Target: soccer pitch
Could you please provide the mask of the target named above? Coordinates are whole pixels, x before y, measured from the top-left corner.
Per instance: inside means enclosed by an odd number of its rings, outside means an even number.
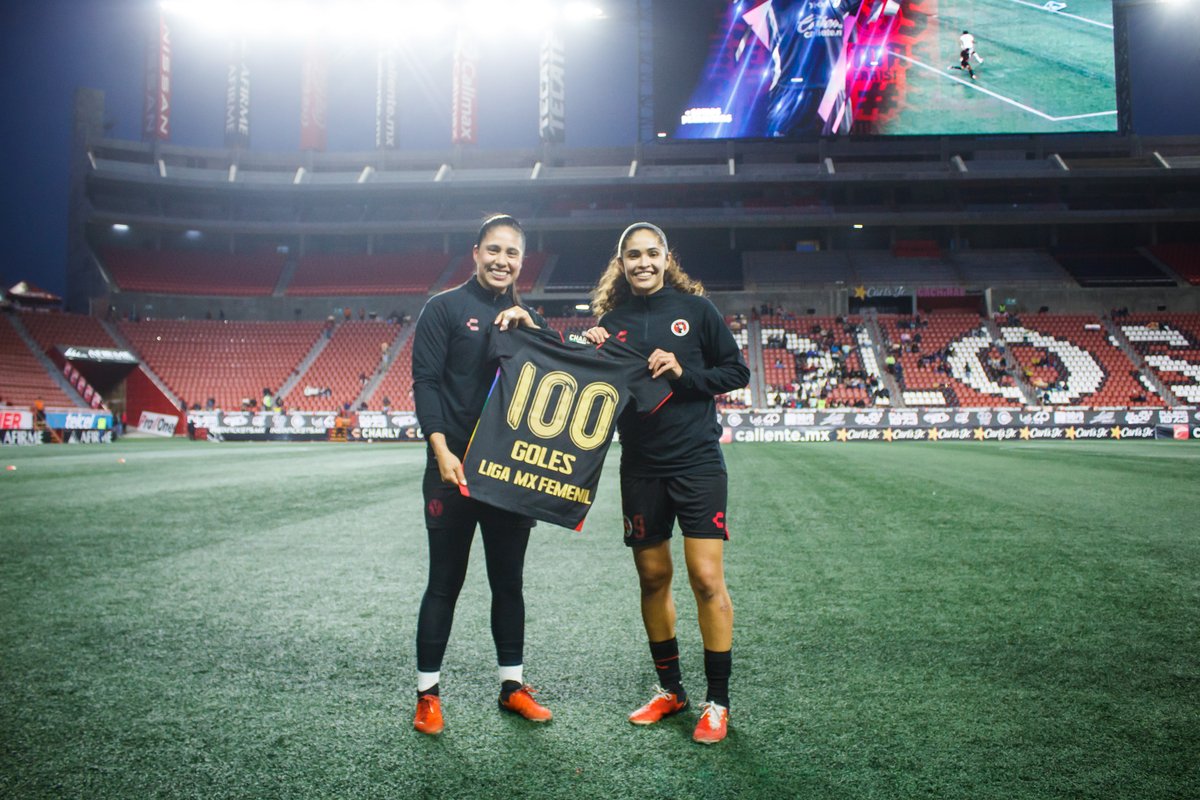
[[[939,0],[931,4],[918,4],[911,12],[922,34],[909,55],[893,53],[894,58],[907,64],[906,104],[898,120],[884,126],[882,133],[907,135],[922,134],[968,134],[1115,131],[1117,127],[1112,5],[1106,0],[1072,0],[1041,3],[1030,0]],[[958,36],[967,29],[977,38],[977,51],[985,62],[974,65],[979,77],[973,82],[964,71],[947,69],[959,62]]]
[[[531,542],[526,572],[526,674],[556,717],[539,727],[500,712],[481,545],[476,546],[442,675],[447,730],[434,739],[413,732],[415,617],[424,582],[425,544],[419,485],[424,450],[414,445],[252,444],[126,440],[111,446],[4,449],[0,477],[0,605],[4,620],[0,658],[0,796],[9,797],[152,798],[661,798],[728,797],[898,798],[1195,797],[1200,787],[1200,546],[1196,533],[1200,448],[1183,442],[953,443],[728,446],[731,493],[727,572],[736,610],[731,738],[707,749],[689,741],[696,710],[648,728],[630,726],[624,715],[648,698],[653,672],[640,620],[634,568],[619,536],[616,445],[582,534],[540,524]],[[695,606],[683,574],[675,584],[685,681],[695,698],[704,691]]]

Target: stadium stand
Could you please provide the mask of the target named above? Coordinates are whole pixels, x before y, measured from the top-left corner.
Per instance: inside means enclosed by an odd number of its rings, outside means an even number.
[[[1153,313],[1149,314],[1122,314],[1113,321],[1130,344],[1162,383],[1166,385],[1179,401],[1190,404],[1200,404],[1200,314]]]
[[[281,277],[286,257],[281,253],[240,254],[179,250],[139,250],[110,247],[100,250],[101,260],[119,288],[125,291],[224,296],[270,296]]]
[[[587,292],[594,286],[598,277],[605,267],[606,259],[598,258],[584,258],[568,255],[560,255],[556,260],[554,269],[546,281],[546,289],[554,291],[566,291]]]
[[[584,331],[595,326],[597,321],[596,317],[589,315],[583,316],[547,316],[545,319],[548,327],[560,333],[565,340],[572,335],[582,335]]]
[[[77,407],[77,401],[67,395],[48,373],[44,365],[29,348],[6,313],[0,323],[0,403],[23,409],[29,409],[40,399],[46,406]]]
[[[283,399],[284,406],[292,410],[331,411],[342,409],[348,404],[352,404],[381,365],[383,356],[390,348],[401,330],[400,326],[380,321],[359,321],[355,320],[342,323],[331,329],[331,337],[313,363],[300,376],[295,386]]]
[[[865,251],[850,254],[851,269],[855,282],[871,284],[893,284],[898,283],[922,285],[959,286],[960,281],[958,275],[951,264],[943,260],[940,255],[932,257],[914,254],[901,256],[885,251]]]
[[[387,408],[403,411],[415,411],[415,403],[412,390],[412,380],[411,373],[412,365],[413,337],[411,335],[398,352],[393,361],[388,367],[378,386],[366,401],[373,410]]]
[[[1084,287],[1128,287],[1175,286],[1175,281],[1161,271],[1156,265],[1134,250],[1112,251],[1084,251],[1058,250],[1053,253],[1056,260]]]
[[[421,252],[402,254],[315,254],[299,257],[294,275],[284,294],[291,296],[351,295],[366,294],[426,294],[434,286],[450,262],[450,256],[442,253]]]
[[[1151,255],[1164,263],[1192,286],[1200,286],[1200,244],[1188,243],[1155,244],[1147,249]]]
[[[958,251],[948,255],[964,283],[984,286],[1021,284],[1074,285],[1075,281],[1047,251],[1031,250],[1018,250]]]
[[[115,342],[98,320],[89,316],[65,313],[22,313],[20,318],[25,327],[45,353],[59,346],[79,346],[113,348],[120,348],[119,344]]]
[[[322,335],[322,322],[276,322],[151,320],[119,323],[119,331],[135,348],[142,359],[176,395],[191,407],[204,404],[212,397],[216,407],[228,410],[242,408],[246,399],[258,404],[264,388],[276,393]]]
[[[887,402],[887,396],[881,384],[877,362],[868,337],[860,339],[865,330],[861,317],[853,316],[845,318],[819,317],[802,318],[769,316],[760,319],[764,387],[768,405],[803,407],[864,407]]]
[[[849,254],[844,252],[827,252],[801,253],[789,251],[751,251],[743,254],[743,278],[747,289],[764,289],[811,284],[824,284],[831,285],[853,281],[853,276],[850,270]]]
[[[893,284],[955,286],[963,283],[955,264],[935,249],[913,246],[894,251],[824,252],[765,251],[743,253],[743,275],[746,288],[779,288],[791,286],[820,285]]]
[[[1029,314],[1000,321],[1000,328],[1004,341],[1043,404],[1108,407],[1165,405],[1161,398],[1142,383],[1137,369],[1130,359],[1108,336],[1100,319],[1090,315]]]
[[[551,259],[551,255],[544,252],[530,252],[525,254],[517,284],[518,292],[527,293],[531,291],[536,284],[543,270]],[[473,257],[469,254],[460,258],[450,272],[442,288],[452,288],[459,285],[465,281],[474,273],[475,267]]]
[[[892,363],[887,365],[901,391],[903,404],[909,406],[1010,407],[1022,405],[1023,396],[1020,388],[1004,368],[1003,354],[998,351],[980,316],[952,313],[937,313],[925,316],[880,315],[878,321],[883,337],[883,351]]]

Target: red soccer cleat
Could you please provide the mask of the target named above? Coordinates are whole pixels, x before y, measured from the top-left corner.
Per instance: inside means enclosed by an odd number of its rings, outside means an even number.
[[[425,734],[432,735],[441,733],[444,727],[444,722],[440,704],[440,697],[432,694],[425,694],[419,696],[413,725],[415,729]]]
[[[501,697],[498,701],[500,708],[517,714],[532,722],[544,723],[552,720],[552,713],[549,709],[535,701],[531,695],[537,692],[530,685],[525,685],[511,693],[507,699]]]
[[[630,714],[628,719],[634,725],[648,725],[656,723],[668,716],[678,713],[688,706],[688,699],[667,691],[661,687],[655,686],[656,693],[650,701]]]
[[[694,741],[703,744],[715,744],[725,739],[728,731],[729,709],[714,702],[709,701],[703,704],[701,715],[693,734]]]

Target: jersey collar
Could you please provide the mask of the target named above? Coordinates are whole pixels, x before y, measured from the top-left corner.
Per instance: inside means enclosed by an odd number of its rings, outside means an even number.
[[[512,288],[507,289],[504,293],[498,295],[492,292],[480,284],[475,275],[472,275],[467,282],[467,289],[479,298],[491,304],[497,304],[502,297],[510,305],[516,305],[512,295]]]

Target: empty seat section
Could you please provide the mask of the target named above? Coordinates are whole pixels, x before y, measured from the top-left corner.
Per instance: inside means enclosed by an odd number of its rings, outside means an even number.
[[[412,357],[414,336],[410,335],[408,339],[400,349],[392,363],[387,366],[383,379],[369,400],[369,406],[373,409],[382,409],[386,398],[393,410],[415,411],[415,404],[412,391]]]
[[[309,352],[323,328],[322,322],[251,322],[155,320],[120,323],[120,331],[134,347],[147,366],[161,378],[171,391],[191,406],[213,398],[218,408],[229,409],[241,408],[244,399],[261,400],[264,387],[275,394]]]
[[[279,253],[239,254],[192,251],[160,251],[107,248],[100,252],[105,265],[113,279],[122,290],[175,294],[242,296],[271,295],[282,274],[285,256]]]
[[[284,400],[288,409],[332,411],[342,409],[346,403],[351,405],[380,367],[384,356],[402,329],[399,325],[378,321],[349,321],[336,326],[327,344]],[[376,408],[380,405],[374,401],[369,407]]]
[[[527,252],[523,259],[522,268],[517,281],[517,292],[527,292],[531,291],[549,260],[549,254],[542,252]],[[449,289],[458,286],[474,275],[476,268],[472,254],[468,254],[457,258],[443,288]]]
[[[90,316],[66,313],[25,313],[21,315],[22,323],[44,351],[48,352],[60,346],[80,346],[110,348],[119,347],[98,320]]]
[[[5,314],[0,323],[0,403],[26,410],[32,407],[39,399],[48,407],[74,407],[78,403],[65,393],[47,371],[44,365],[29,348]]]
[[[1190,243],[1170,243],[1156,245],[1149,248],[1150,253],[1156,258],[1164,263],[1191,285],[1200,285],[1200,244]]]
[[[1175,281],[1162,272],[1160,268],[1135,250],[1120,251],[1057,251],[1053,255],[1081,286],[1090,287],[1175,286]]]
[[[303,256],[298,260],[295,272],[286,290],[286,295],[303,296],[362,294],[426,294],[441,275],[451,258],[443,253],[427,252],[398,254],[316,254]]]
[[[1114,320],[1129,343],[1142,357],[1158,379],[1169,388],[1179,401],[1192,405],[1200,404],[1200,314],[1159,312],[1127,315]]]

